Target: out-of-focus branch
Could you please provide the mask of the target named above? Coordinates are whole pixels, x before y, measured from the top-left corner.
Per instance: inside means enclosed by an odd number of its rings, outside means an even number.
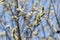
[[[53,1],[52,0],[52,4],[54,11],[54,12],[57,22],[59,28],[60,28],[60,24],[58,19],[57,14],[55,11],[55,9]]]
[[[5,30],[5,35],[7,35],[8,39],[11,40],[10,36],[8,34],[8,30],[6,30],[5,26],[4,28],[5,25],[2,21],[1,24],[3,28],[4,32]]]
[[[45,34],[44,27],[41,21],[41,24],[43,32],[44,37],[45,39]]]
[[[53,33],[53,28],[50,24],[49,22],[49,18],[50,12],[51,4],[50,2],[48,10],[48,14],[46,18],[46,21],[51,30],[51,32],[52,32],[50,36],[53,36],[54,32]]]
[[[54,12],[56,19],[59,29],[60,28],[60,24],[58,19],[57,14],[55,11],[54,3],[53,0],[52,0],[52,4],[54,11]],[[60,30],[57,30],[56,33],[60,33]]]

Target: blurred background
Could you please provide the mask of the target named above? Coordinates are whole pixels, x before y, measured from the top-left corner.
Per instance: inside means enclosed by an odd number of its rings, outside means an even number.
[[[0,40],[60,40],[60,3],[59,5],[60,0],[0,0]],[[18,36],[19,35],[21,36]]]

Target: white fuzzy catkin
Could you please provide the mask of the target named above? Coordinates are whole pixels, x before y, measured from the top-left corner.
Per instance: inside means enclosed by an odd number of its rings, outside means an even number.
[[[37,35],[38,33],[38,31],[33,31],[33,35]]]
[[[9,28],[10,28],[10,25],[8,25],[4,27]]]
[[[2,36],[6,35],[6,32],[4,31],[2,32],[0,32],[0,36]]]

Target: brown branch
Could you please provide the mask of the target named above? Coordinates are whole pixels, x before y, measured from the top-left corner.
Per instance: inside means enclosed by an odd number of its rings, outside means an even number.
[[[18,21],[16,21],[17,25],[18,36],[18,40],[22,40],[21,37],[20,28],[19,23],[19,19],[15,19]],[[18,0],[16,0],[17,6],[18,9]],[[19,13],[19,11],[16,12]],[[18,15],[18,14],[17,13],[17,15]]]

